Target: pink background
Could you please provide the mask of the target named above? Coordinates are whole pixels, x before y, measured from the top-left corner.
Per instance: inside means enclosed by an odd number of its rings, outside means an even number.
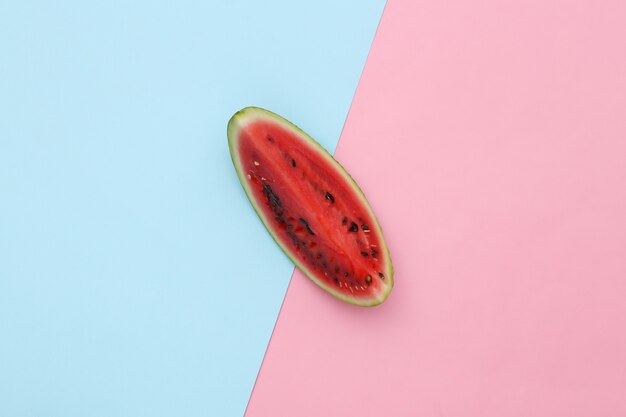
[[[247,417],[318,416],[626,416],[626,1],[404,1],[389,0],[335,156],[361,184],[381,220],[396,268],[396,285],[387,303],[367,310],[333,300],[297,272],[293,278],[247,412]]]

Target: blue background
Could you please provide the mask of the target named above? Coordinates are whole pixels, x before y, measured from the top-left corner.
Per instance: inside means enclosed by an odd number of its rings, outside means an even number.
[[[382,1],[303,2],[91,2],[0,2],[0,416],[242,416],[293,268],[263,229],[238,184],[228,153],[225,131],[230,114],[247,105],[264,106],[293,120],[332,151],[336,144],[383,7]]]

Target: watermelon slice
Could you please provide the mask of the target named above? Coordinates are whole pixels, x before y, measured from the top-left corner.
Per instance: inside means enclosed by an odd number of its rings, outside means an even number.
[[[379,224],[362,191],[339,163],[318,143],[292,123],[272,112],[257,107],[247,107],[238,112],[229,120],[227,132],[231,156],[240,181],[251,203],[272,237],[298,268],[315,283],[334,296],[349,303],[362,306],[373,306],[382,303],[388,296],[393,286],[393,269],[390,255]]]

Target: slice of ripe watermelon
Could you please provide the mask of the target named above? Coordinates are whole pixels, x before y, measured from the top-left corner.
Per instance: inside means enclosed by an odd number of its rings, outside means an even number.
[[[231,156],[240,181],[254,209],[276,242],[300,270],[319,286],[341,300],[360,306],[373,306],[382,303],[388,296],[393,286],[393,269],[390,255],[379,224],[362,191],[340,164],[319,144],[291,122],[269,111],[254,107],[247,107],[238,112],[229,120],[227,132]]]

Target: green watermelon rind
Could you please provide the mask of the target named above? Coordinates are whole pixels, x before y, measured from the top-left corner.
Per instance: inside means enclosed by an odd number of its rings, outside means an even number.
[[[228,142],[231,158],[239,180],[247,196],[257,215],[268,231],[271,237],[292,262],[310,279],[323,289],[335,297],[350,304],[366,307],[379,305],[387,299],[394,285],[394,271],[388,246],[385,242],[381,226],[363,192],[356,182],[337,160],[324,148],[316,141],[296,125],[284,118],[268,110],[250,106],[242,109],[234,114],[228,122],[227,132]],[[271,226],[267,224],[246,180],[246,175],[243,171],[236,145],[241,127],[254,120],[260,119],[276,123],[289,130],[293,131],[296,135],[315,148],[331,163],[335,165],[343,177],[347,179],[353,190],[369,211],[375,222],[375,227],[380,237],[386,256],[387,262],[384,266],[385,272],[385,284],[384,289],[374,298],[352,297],[337,291],[316,278],[314,273],[307,268],[298,258],[291,253],[290,249],[282,244],[275,234]]]

